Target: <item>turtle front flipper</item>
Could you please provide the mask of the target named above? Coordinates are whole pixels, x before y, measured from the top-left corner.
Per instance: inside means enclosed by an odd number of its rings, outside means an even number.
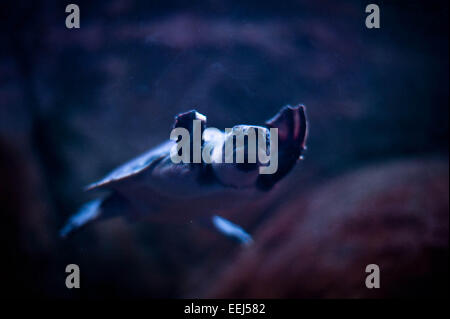
[[[273,174],[264,174],[260,175],[257,184],[260,189],[269,189],[286,175],[294,166],[299,159],[306,148],[306,141],[308,133],[308,122],[307,120],[305,106],[301,105],[295,106],[285,106],[271,119],[266,122],[266,125],[268,129],[274,128],[278,130],[278,170]]]
[[[189,154],[185,155],[188,157],[183,160],[189,159],[189,163],[201,163],[201,150],[204,142],[203,139],[203,133],[206,127],[206,116],[200,113],[195,110],[192,110],[187,112],[178,114],[175,118],[175,122],[173,126],[173,130],[171,134],[171,140],[174,136],[178,144],[182,139],[182,132],[174,132],[178,129],[182,129],[186,130],[189,135],[189,140],[185,140],[189,143]],[[172,133],[176,133],[172,136]],[[178,152],[182,151],[178,149]]]
[[[181,127],[187,129],[191,134],[193,130],[193,120],[197,120],[201,121],[201,126],[202,132],[206,127],[206,120],[207,120],[206,116],[200,113],[195,110],[191,110],[186,112],[178,114],[175,118],[175,122],[172,128],[176,128]]]

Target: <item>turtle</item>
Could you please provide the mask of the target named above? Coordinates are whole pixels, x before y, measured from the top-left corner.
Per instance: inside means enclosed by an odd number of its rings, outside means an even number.
[[[308,130],[308,123],[304,104],[294,106],[286,105],[272,118],[260,126],[254,125],[235,125],[232,130],[253,128],[263,130],[270,135],[270,128],[276,128],[278,133],[278,168],[274,174],[260,174],[259,168],[262,163],[226,163],[217,161],[194,163],[174,163],[170,155],[176,141],[171,139],[153,148],[115,169],[104,177],[86,187],[87,192],[100,191],[107,194],[85,203],[77,213],[71,216],[60,231],[60,236],[64,238],[81,228],[93,222],[120,216],[135,220],[146,220],[152,222],[167,222],[188,223],[197,222],[243,244],[252,243],[252,236],[240,226],[224,217],[228,208],[238,206],[244,198],[256,200],[268,192],[287,175],[298,161],[303,158],[302,154],[305,150]],[[192,133],[194,120],[200,121],[202,133],[201,148],[209,147],[212,151],[224,148],[224,142],[228,137],[226,132],[206,127],[206,117],[194,109],[175,116],[174,128],[183,128]]]

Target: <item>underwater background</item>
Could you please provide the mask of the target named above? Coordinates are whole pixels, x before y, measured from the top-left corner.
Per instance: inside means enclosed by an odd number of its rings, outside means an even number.
[[[228,1],[176,2],[124,0],[102,1],[75,1],[81,12],[81,29],[65,29],[65,1],[17,1],[0,3],[0,195],[2,259],[2,293],[7,297],[65,298],[206,297],[332,298],[448,296],[449,194],[448,147],[449,54],[447,1],[377,1],[381,14],[381,29],[365,28],[365,1]],[[118,219],[92,225],[65,241],[58,237],[58,230],[82,203],[94,197],[82,188],[105,175],[110,170],[168,138],[175,114],[194,108],[208,117],[208,125],[222,129],[237,124],[262,124],[286,104],[302,103],[307,107],[310,131],[305,159],[262,200],[237,210],[242,225],[254,235],[254,246],[243,248],[218,236],[187,225],[133,223]],[[366,264],[377,263],[381,269],[381,288],[369,290],[364,285]],[[73,263],[80,265],[82,289],[65,288],[65,265]]]

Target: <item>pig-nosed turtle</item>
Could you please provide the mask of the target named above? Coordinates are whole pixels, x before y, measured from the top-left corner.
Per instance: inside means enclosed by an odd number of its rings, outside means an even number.
[[[270,128],[278,128],[278,170],[273,174],[259,174],[260,163],[253,164],[249,163],[240,164],[234,163],[174,163],[171,158],[170,151],[176,141],[170,140],[152,149],[119,167],[100,180],[88,186],[86,190],[106,190],[108,195],[89,202],[80,208],[79,212],[72,216],[59,233],[63,238],[75,230],[94,221],[120,216],[166,222],[175,221],[186,223],[203,220],[202,224],[242,243],[251,243],[251,236],[239,226],[218,215],[226,214],[227,207],[239,205],[245,198],[254,200],[268,191],[292,169],[305,149],[307,133],[307,123],[304,105],[293,106],[285,106],[263,126],[243,126],[262,129],[269,133]],[[174,128],[183,127],[192,133],[194,120],[200,120],[203,136],[200,147],[224,148],[225,133],[216,129],[206,129],[206,117],[192,109],[175,117]]]

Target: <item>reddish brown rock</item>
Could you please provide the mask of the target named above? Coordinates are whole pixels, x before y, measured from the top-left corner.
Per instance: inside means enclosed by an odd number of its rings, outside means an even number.
[[[448,163],[431,160],[415,160],[381,164],[355,171],[348,175],[337,178],[320,188],[286,203],[275,216],[264,224],[256,235],[254,247],[244,251],[230,267],[224,271],[214,286],[206,293],[207,297],[286,298],[337,298],[431,296],[448,294],[448,260],[449,196]],[[381,289],[367,289],[365,285],[365,266],[373,263],[379,265],[381,272]]]

